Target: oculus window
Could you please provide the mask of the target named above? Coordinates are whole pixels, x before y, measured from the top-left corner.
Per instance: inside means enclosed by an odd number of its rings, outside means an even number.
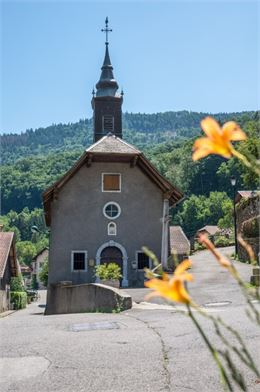
[[[120,192],[121,190],[121,176],[120,174],[112,173],[102,173],[102,191],[105,192]]]
[[[103,214],[104,214],[106,218],[111,219],[115,219],[119,217],[121,213],[121,209],[119,205],[117,203],[113,202],[110,202],[106,203],[103,209]]]

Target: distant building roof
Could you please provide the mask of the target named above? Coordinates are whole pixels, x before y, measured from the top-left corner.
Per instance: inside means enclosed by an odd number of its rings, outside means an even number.
[[[210,235],[214,235],[219,232],[220,232],[220,228],[218,226],[214,225],[207,225],[202,228],[196,231],[199,232],[197,233],[204,231],[205,231]]]
[[[11,274],[15,277],[18,273],[18,264],[16,258],[15,248],[14,241],[14,233],[12,232],[0,232],[0,277],[1,279],[4,275],[8,259],[9,255],[10,256],[11,268]]]
[[[30,273],[32,271],[30,267],[24,264],[20,264],[20,267],[21,273]]]
[[[251,190],[245,191],[247,190],[243,190],[241,191],[237,191],[237,193],[235,197],[235,203],[237,203],[243,198],[249,198],[253,197],[257,195],[260,195],[260,191],[255,190]]]
[[[43,253],[45,252],[43,251],[49,251],[49,249],[50,248],[46,247],[44,248],[40,251],[33,257],[33,261],[34,261]]]
[[[190,243],[182,229],[181,226],[170,226],[170,247],[172,252],[174,252],[178,254],[189,254],[190,250]]]

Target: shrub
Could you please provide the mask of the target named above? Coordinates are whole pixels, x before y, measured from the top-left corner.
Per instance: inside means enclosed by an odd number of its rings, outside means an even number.
[[[216,238],[214,243],[216,247],[223,247],[228,246],[232,244],[232,241],[231,241],[227,238],[223,236],[220,236]]]
[[[48,284],[48,260],[45,260],[45,261],[39,274],[39,278],[42,283],[46,288]]]
[[[20,292],[18,291],[12,291],[11,293],[10,291],[11,297],[11,302],[14,306],[15,311],[16,310],[25,308],[27,304],[27,295],[25,291]]]
[[[95,267],[95,276],[101,279],[102,280],[117,280],[121,278],[122,277],[121,273],[121,269],[120,266],[115,263],[108,263],[110,264],[104,263],[106,264],[102,264]]]
[[[201,250],[205,250],[205,246],[197,242],[195,242],[194,246],[194,250],[197,251]]]
[[[21,274],[20,274],[16,277],[12,277],[10,283],[10,291],[17,292],[21,292],[25,291],[23,279]]]
[[[33,290],[37,290],[38,288],[38,284],[35,273],[32,277],[31,286],[31,287]]]

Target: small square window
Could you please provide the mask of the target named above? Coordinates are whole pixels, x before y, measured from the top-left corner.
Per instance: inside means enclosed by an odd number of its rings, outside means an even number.
[[[150,266],[149,258],[146,254],[142,252],[138,252],[137,254],[138,268],[139,269],[141,270],[145,268],[149,268]]]
[[[86,270],[86,252],[74,251],[72,253],[72,267],[73,271]]]
[[[121,178],[120,174],[114,174],[106,173],[108,174],[103,173],[103,177],[102,190],[105,192],[120,192],[121,190]]]

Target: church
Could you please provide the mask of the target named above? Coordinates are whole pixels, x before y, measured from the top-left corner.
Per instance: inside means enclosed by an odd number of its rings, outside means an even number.
[[[93,119],[93,144],[85,150],[80,158],[66,174],[44,192],[43,197],[46,224],[50,229],[49,268],[49,285],[54,285],[66,281],[76,285],[95,282],[95,266],[104,263],[115,262],[120,266],[122,276],[121,287],[144,287],[144,267],[151,267],[151,261],[141,248],[145,245],[154,252],[166,268],[170,248],[169,233],[169,209],[182,199],[182,193],[162,176],[145,157],[141,151],[124,140],[122,129],[122,115],[123,93],[118,94],[118,84],[114,77],[109,51],[108,34],[111,30],[106,19],[105,32],[106,36],[104,61],[101,70],[101,75],[92,97]]]

